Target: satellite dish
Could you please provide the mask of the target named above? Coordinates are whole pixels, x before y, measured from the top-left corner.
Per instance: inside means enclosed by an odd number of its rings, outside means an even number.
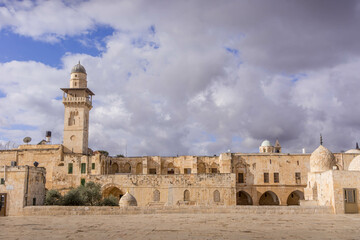
[[[27,143],[31,142],[32,138],[31,140],[31,137],[25,137],[23,140],[24,143],[29,144]]]

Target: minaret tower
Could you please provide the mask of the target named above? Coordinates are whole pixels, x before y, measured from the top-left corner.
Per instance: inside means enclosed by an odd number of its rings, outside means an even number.
[[[73,152],[73,153],[86,154],[88,153],[88,142],[89,120],[89,112],[92,107],[92,97],[94,94],[87,86],[87,74],[85,68],[79,63],[74,66],[71,71],[70,88],[60,88],[63,92],[63,103],[65,108],[64,121],[64,128],[63,141],[64,151],[68,153]]]

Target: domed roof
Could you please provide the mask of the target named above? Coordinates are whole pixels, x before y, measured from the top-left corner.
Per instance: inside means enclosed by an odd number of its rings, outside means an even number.
[[[71,73],[85,73],[86,75],[86,71],[84,67],[84,66],[81,65],[79,60],[78,64],[77,64],[72,68]]]
[[[134,196],[132,195],[128,192],[126,192],[125,195],[122,196],[119,202],[120,207],[135,206],[137,206],[137,202]]]
[[[271,146],[271,145],[270,141],[266,140],[264,140],[261,145],[261,146],[265,147],[266,146]]]
[[[332,152],[325,147],[321,145],[311,154],[310,159],[310,171],[313,172],[321,172],[329,170],[332,170],[336,163],[335,157]]]
[[[350,171],[360,171],[360,155],[358,156],[356,156],[350,163],[348,169]]]
[[[360,149],[351,149],[349,150],[348,150],[344,153],[352,153],[359,154],[360,153]]]

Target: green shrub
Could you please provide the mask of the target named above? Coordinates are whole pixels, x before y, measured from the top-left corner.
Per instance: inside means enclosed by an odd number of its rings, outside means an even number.
[[[45,199],[45,205],[62,205],[63,203],[63,198],[61,194],[56,190],[50,190],[48,191],[47,191]]]
[[[101,190],[101,185],[97,183],[92,182],[88,182],[85,186],[79,186],[78,188],[82,196],[85,205],[90,205],[92,206],[101,205],[101,197],[102,199]]]
[[[83,197],[81,192],[79,188],[83,186],[81,186],[75,189],[72,189],[68,192],[65,194],[63,204],[67,206],[78,206],[85,205],[84,197]]]
[[[117,206],[119,205],[119,201],[118,200],[115,196],[111,195],[109,197],[105,198],[102,200],[102,204],[100,205],[107,206]]]

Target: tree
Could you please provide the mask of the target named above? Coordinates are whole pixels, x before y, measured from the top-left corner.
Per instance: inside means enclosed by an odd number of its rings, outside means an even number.
[[[117,206],[119,205],[119,201],[118,200],[115,196],[111,195],[108,197],[103,199],[101,205],[106,206]]]
[[[45,199],[45,205],[62,205],[63,203],[63,198],[61,194],[56,190],[50,190],[48,191],[47,191]]]
[[[104,150],[98,150],[99,154],[100,153],[106,157],[110,154],[106,151]]]
[[[86,185],[84,186],[80,186],[78,187],[84,201],[85,205],[89,205],[93,206],[100,205],[102,196],[101,193],[101,185],[97,183],[95,183],[91,181],[91,182],[86,183]]]

